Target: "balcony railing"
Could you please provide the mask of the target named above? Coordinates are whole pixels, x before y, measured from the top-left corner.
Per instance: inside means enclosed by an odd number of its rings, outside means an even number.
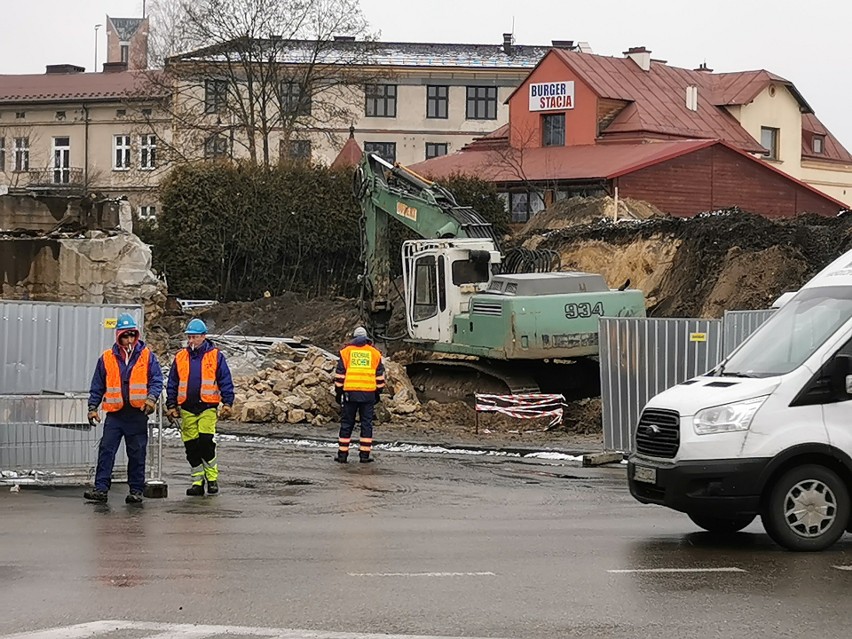
[[[33,188],[72,189],[82,188],[84,185],[84,172],[82,168],[46,168],[44,169],[31,169],[29,172],[29,180],[28,187]]]

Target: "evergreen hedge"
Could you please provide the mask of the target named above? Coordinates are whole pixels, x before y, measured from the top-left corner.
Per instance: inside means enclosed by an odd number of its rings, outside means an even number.
[[[360,208],[351,193],[352,170],[333,170],[328,167],[298,163],[267,167],[237,163],[201,163],[176,167],[161,185],[161,214],[156,229],[146,228],[143,239],[153,244],[155,267],[166,273],[170,293],[187,298],[208,298],[223,301],[256,299],[268,291],[274,295],[293,290],[307,296],[356,295],[359,287],[357,276],[361,271],[359,226]],[[462,205],[472,206],[504,234],[508,228],[508,215],[492,184],[473,178],[457,177],[443,182]],[[392,264],[399,269],[399,243],[408,236],[401,224],[393,224]]]

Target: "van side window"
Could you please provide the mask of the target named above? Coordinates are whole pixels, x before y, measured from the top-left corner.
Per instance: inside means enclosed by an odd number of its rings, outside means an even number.
[[[850,339],[837,350],[821,369],[816,372],[791,403],[790,406],[820,405],[849,400],[836,397],[831,387],[831,369],[834,358],[838,355],[844,355],[852,357],[852,339]]]

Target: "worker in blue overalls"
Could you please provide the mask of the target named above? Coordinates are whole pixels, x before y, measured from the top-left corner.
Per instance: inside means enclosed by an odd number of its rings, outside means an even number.
[[[146,454],[148,441],[148,417],[154,410],[163,387],[163,378],[160,366],[155,356],[140,338],[140,333],[135,319],[130,314],[121,314],[117,320],[114,345],[102,354],[97,363],[91,384],[88,405],[88,421],[93,425],[100,420],[97,407],[101,406],[106,414],[103,435],[100,441],[94,488],[83,493],[86,500],[96,502],[107,502],[116,454],[123,437],[128,460],[128,480],[130,491],[125,500],[127,504],[141,503],[145,481]]]

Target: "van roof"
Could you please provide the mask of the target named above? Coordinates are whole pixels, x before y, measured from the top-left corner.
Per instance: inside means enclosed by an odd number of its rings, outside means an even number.
[[[801,289],[806,289],[830,286],[852,286],[852,249],[839,257],[832,262],[805,284]]]

